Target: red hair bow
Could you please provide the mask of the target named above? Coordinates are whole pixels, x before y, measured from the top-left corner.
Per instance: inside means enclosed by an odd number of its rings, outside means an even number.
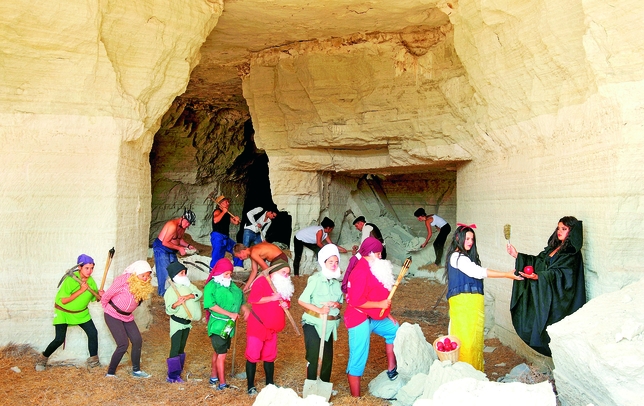
[[[457,227],[463,227],[467,228],[476,229],[476,224],[473,223],[468,225],[468,224],[461,223],[457,223]]]

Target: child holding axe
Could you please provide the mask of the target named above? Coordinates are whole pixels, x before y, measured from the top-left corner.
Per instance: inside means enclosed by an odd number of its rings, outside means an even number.
[[[394,284],[391,262],[381,259],[382,243],[373,237],[368,237],[363,242],[360,248],[361,258],[353,262],[354,266],[347,281],[347,289],[346,298],[347,306],[344,317],[349,339],[349,356],[347,368],[347,373],[351,395],[355,397],[360,397],[361,376],[363,375],[369,354],[370,336],[372,332],[384,338],[387,362],[387,377],[393,381],[398,377],[397,366],[393,343],[399,326],[398,322],[390,316],[391,300],[389,296]]]
[[[294,292],[294,286],[290,277],[290,266],[284,261],[278,258],[267,270],[268,275],[256,278],[251,285],[247,302],[253,306],[247,319],[246,369],[248,393],[251,397],[257,394],[255,386],[256,363],[262,360],[265,373],[266,385],[274,384],[274,363],[277,357],[277,334],[285,328],[287,310],[290,305],[290,300]]]
[[[56,334],[54,339],[40,356],[36,364],[36,371],[45,371],[48,357],[64,343],[68,326],[80,326],[88,337],[88,345],[89,357],[86,362],[90,368],[100,366],[98,355],[98,333],[89,313],[88,306],[90,302],[95,301],[104,293],[101,289],[96,295],[97,287],[92,275],[94,268],[94,261],[89,255],[81,254],[77,260],[77,265],[67,271],[60,284],[60,288],[55,298],[55,314],[53,322]]]
[[[168,373],[166,381],[170,383],[182,383],[181,374],[185,364],[186,355],[184,351],[189,334],[192,327],[191,321],[197,321],[201,319],[201,305],[199,301],[203,295],[201,291],[194,285],[190,281],[187,275],[187,267],[178,261],[169,264],[167,268],[169,278],[170,289],[166,290],[164,297],[166,313],[170,316],[170,327],[171,347],[169,356],[167,360]]]

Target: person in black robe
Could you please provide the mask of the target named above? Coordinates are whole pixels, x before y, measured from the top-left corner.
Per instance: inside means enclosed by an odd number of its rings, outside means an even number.
[[[546,327],[559,321],[581,308],[586,302],[586,293],[583,261],[581,251],[583,240],[583,231],[582,222],[571,216],[560,218],[557,228],[548,240],[548,244],[542,252],[536,256],[520,253],[511,244],[507,244],[507,252],[516,259],[515,268],[519,274],[525,278],[522,282],[514,280],[510,308],[513,324],[517,333],[523,341],[536,351],[546,356],[552,356],[549,346],[550,338],[546,331]],[[525,273],[525,266],[533,266],[533,273]]]

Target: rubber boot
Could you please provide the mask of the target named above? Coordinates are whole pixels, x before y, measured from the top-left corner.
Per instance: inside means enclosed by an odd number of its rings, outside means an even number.
[[[166,381],[170,383],[180,383],[184,382],[180,377],[182,370],[180,358],[179,356],[175,356],[177,357],[167,358],[168,373]]]
[[[360,397],[360,391],[361,377],[359,376],[355,376],[347,374],[349,386],[351,394],[351,396],[356,397]]]
[[[186,354],[184,353],[180,353],[182,354],[179,354],[182,371],[184,368],[186,356]]]
[[[264,369],[266,378],[266,385],[273,384],[274,386],[274,362],[266,362],[266,360],[263,364]]]
[[[255,388],[255,384],[256,364],[249,361],[246,361],[246,365],[247,385],[249,393],[250,394],[251,389]]]

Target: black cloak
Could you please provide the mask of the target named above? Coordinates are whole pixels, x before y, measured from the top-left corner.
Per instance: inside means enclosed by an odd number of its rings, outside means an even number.
[[[555,248],[547,247],[537,256],[519,253],[516,259],[515,267],[517,271],[523,271],[524,266],[533,265],[535,273],[540,277],[536,280],[530,280],[514,281],[510,309],[514,328],[523,341],[536,351],[547,356],[552,356],[549,346],[550,338],[546,331],[546,327],[559,321],[582,307],[586,302],[586,296],[583,259],[580,251],[583,241],[582,222],[578,221],[571,229],[568,238],[568,244],[550,259],[549,255]]]

